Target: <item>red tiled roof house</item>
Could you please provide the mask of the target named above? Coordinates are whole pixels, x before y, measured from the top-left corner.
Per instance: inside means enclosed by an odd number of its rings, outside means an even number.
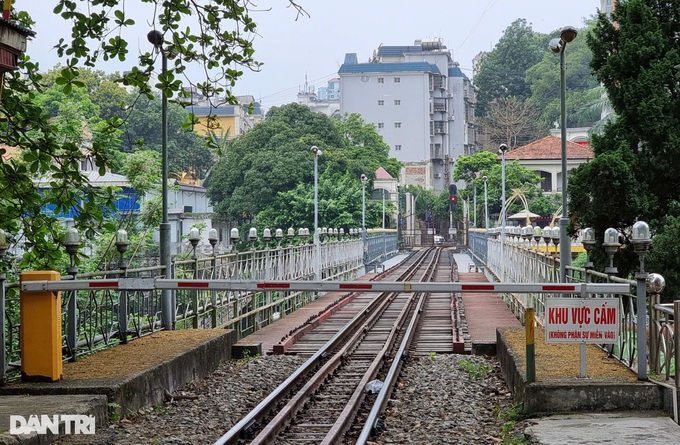
[[[507,152],[505,156],[506,162],[518,161],[523,166],[539,174],[542,179],[540,186],[545,192],[561,192],[562,177],[561,154],[561,138],[553,136],[548,136]],[[567,157],[567,172],[581,164],[594,158],[593,151],[587,146],[567,141],[566,149]]]

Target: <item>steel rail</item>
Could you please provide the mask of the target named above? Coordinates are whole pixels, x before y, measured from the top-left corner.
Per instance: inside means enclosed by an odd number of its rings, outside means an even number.
[[[402,341],[389,369],[383,381],[383,385],[374,402],[369,413],[359,436],[356,442],[357,445],[366,445],[371,435],[375,432],[382,413],[386,407],[390,396],[396,384],[407,350],[410,346],[416,333],[417,326],[420,321],[427,300],[428,294],[422,293],[419,295],[415,310],[404,333]],[[437,252],[437,255],[433,262],[435,265],[439,262],[440,252]],[[428,279],[432,278],[433,271],[431,269]]]
[[[322,361],[326,360],[330,351],[336,348],[338,344],[344,341],[350,331],[355,330],[358,325],[365,325],[365,320],[379,314],[378,307],[391,293],[382,293],[357,314],[338,332],[302,365],[297,369],[282,383],[226,433],[216,441],[214,445],[229,445],[236,444],[247,436],[248,432],[255,424],[263,419],[271,411],[275,410],[279,403],[286,398],[297,385],[298,380],[309,374],[315,367],[320,365]],[[399,279],[412,273],[413,265],[397,279]],[[321,369],[333,366],[334,360],[329,360]],[[334,357],[342,357],[342,354],[334,354]],[[307,390],[306,385],[299,392]]]
[[[414,293],[403,308],[383,346],[375,358],[340,415],[320,445],[331,445],[337,442],[338,438],[345,433],[364,399],[366,385],[374,378],[385,363],[385,358],[392,349],[398,335],[402,333],[403,327],[406,323],[408,314],[413,314],[405,334],[410,340],[415,332],[414,321],[420,317],[427,294],[421,293]],[[430,261],[421,280],[425,281],[430,280],[442,250],[436,248],[434,257]],[[403,353],[401,345],[393,363],[399,362]],[[383,388],[380,393],[384,393],[386,386],[395,383],[384,381]],[[411,310],[415,301],[415,310]]]

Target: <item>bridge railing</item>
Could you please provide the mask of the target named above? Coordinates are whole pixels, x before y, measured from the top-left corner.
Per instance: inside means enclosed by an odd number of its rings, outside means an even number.
[[[567,266],[566,283],[619,283],[629,285],[631,292],[618,294],[620,320],[618,343],[613,345],[602,345],[608,353],[638,372],[638,338],[641,332],[648,340],[647,368],[658,376],[664,376],[667,380],[675,371],[675,364],[680,362],[677,356],[680,348],[676,348],[674,339],[680,339],[680,335],[677,331],[680,327],[675,324],[672,305],[659,305],[659,294],[650,293],[646,314],[641,314],[642,318],[638,317],[638,294],[646,295],[646,288],[638,289],[638,280],[627,279],[589,269]],[[545,246],[541,246],[510,237],[506,237],[506,243],[501,247],[500,237],[493,237],[482,231],[475,232],[471,231],[469,235],[469,251],[476,264],[483,269],[490,280],[513,283],[553,283],[560,282],[559,255]],[[545,324],[545,299],[555,296],[550,294],[515,293],[501,295],[515,315],[524,323],[524,310],[530,307],[535,310],[536,318],[540,324]],[[591,295],[592,298],[608,297],[612,295]],[[646,320],[646,326],[639,326],[639,319]]]
[[[162,304],[160,291],[154,290],[96,288],[64,292],[62,296],[62,310],[63,356],[65,360],[73,360],[80,356],[162,329]],[[314,280],[315,248],[311,243],[173,261],[171,273],[167,276],[161,266],[133,269],[122,269],[63,276],[62,280],[104,280],[126,276],[139,279],[176,277],[186,279],[269,280]],[[242,337],[300,308],[316,297],[316,292],[257,291],[212,291],[182,289],[172,293],[172,327],[179,329],[190,328],[229,327]],[[0,344],[6,354],[0,354],[0,380],[17,377],[20,364],[20,312],[19,283],[7,283],[0,280],[0,300],[4,303],[5,315],[0,331],[3,335]],[[364,249],[360,238],[323,241],[320,247],[322,278],[326,280],[351,280],[364,273]],[[380,236],[374,235],[375,242],[380,244]]]

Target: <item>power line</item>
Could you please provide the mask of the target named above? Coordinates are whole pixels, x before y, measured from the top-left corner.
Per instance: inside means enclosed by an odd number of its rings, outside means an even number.
[[[456,52],[458,52],[475,31],[488,11],[490,11],[493,7],[498,1],[499,0],[490,0],[489,3],[486,8],[482,13],[477,21],[471,30],[468,34],[463,40],[456,50]]]

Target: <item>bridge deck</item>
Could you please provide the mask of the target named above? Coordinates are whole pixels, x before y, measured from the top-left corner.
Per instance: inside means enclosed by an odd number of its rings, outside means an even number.
[[[522,325],[498,294],[492,293],[484,293],[466,292],[461,295],[472,346],[472,354],[479,354],[496,355],[497,336],[496,329],[502,327],[517,327]],[[489,282],[483,273],[459,272],[459,282]]]
[[[332,314],[324,312],[332,303],[346,295],[348,292],[329,292],[314,301],[273,323],[260,329],[237,342],[234,349],[235,356],[242,355],[244,349],[263,355],[273,353],[285,353],[297,338],[317,326]],[[291,337],[290,333],[317,316],[318,320],[312,324],[308,324],[295,335]],[[376,276],[373,272],[360,277],[357,281],[367,281]]]

